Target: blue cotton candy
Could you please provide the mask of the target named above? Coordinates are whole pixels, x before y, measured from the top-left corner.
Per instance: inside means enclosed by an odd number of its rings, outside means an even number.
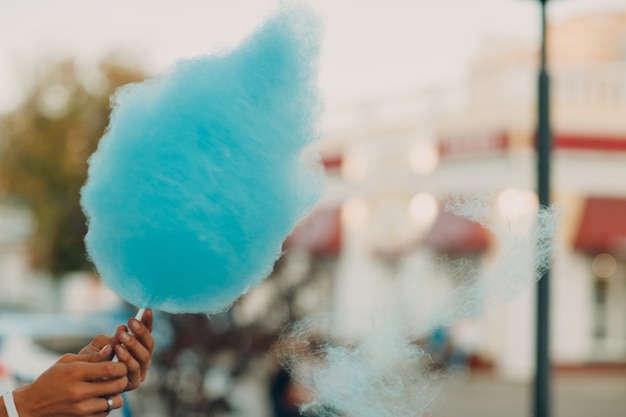
[[[301,151],[318,138],[316,124],[320,108],[316,87],[316,63],[318,52],[318,24],[305,8],[282,10],[233,50],[220,55],[206,56],[179,62],[167,75],[124,87],[116,92],[109,127],[89,163],[88,179],[82,190],[81,201],[89,226],[85,240],[88,253],[105,283],[124,299],[135,305],[170,312],[216,312],[226,308],[241,295],[268,275],[281,252],[284,239],[317,201],[322,191],[322,175],[318,162],[304,159]]]

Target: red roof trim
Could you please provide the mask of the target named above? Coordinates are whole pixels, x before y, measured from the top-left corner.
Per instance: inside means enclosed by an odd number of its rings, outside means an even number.
[[[593,136],[573,135],[566,135],[560,134],[554,136],[554,146],[559,149],[591,150],[602,151],[626,151],[626,137]]]

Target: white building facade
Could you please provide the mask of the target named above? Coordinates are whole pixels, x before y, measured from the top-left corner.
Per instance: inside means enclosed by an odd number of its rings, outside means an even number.
[[[337,263],[334,293],[336,310],[340,316],[337,333],[357,337],[376,313],[375,305],[416,265],[430,264],[430,276],[417,276],[424,271],[415,266],[413,280],[419,280],[415,302],[452,286],[437,266],[439,255],[463,256],[476,265],[489,265],[498,255],[498,241],[493,235],[467,222],[453,223],[441,213],[441,202],[454,194],[470,192],[486,196],[492,206],[494,215],[511,210],[531,210],[535,204],[536,162],[534,147],[536,65],[534,49],[516,41],[487,44],[466,85],[444,91],[423,92],[364,104],[332,117],[327,128],[329,138],[319,148],[330,168],[328,194],[320,209],[341,209],[342,244]],[[551,27],[552,115],[553,124],[552,197],[560,212],[558,235],[559,249],[555,251],[551,279],[551,355],[555,366],[626,362],[626,14],[588,16],[560,23]],[[523,380],[531,377],[534,369],[535,289],[531,284],[510,301],[486,308],[482,313],[451,325],[452,339],[481,362],[491,363],[502,376]],[[598,53],[598,44],[604,45],[604,53]],[[596,31],[600,23],[605,31]],[[578,44],[571,39],[585,39]]]

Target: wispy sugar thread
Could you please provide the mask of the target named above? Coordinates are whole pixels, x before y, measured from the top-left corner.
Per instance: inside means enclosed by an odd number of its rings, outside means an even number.
[[[437,312],[433,312],[431,323],[424,327],[422,331],[441,325],[451,324],[460,319],[477,314],[491,306],[509,301],[542,277],[543,273],[549,268],[553,253],[559,245],[555,238],[559,217],[556,207],[546,207],[511,216],[506,212],[498,214],[491,209],[490,203],[493,199],[473,194],[464,194],[445,201],[444,210],[467,218],[478,223],[494,235],[498,243],[497,251],[487,265],[478,265],[462,260],[448,260],[440,263],[448,276],[459,277],[459,283],[443,302]]]
[[[361,342],[334,341],[317,345],[318,325],[333,319],[329,316],[317,316],[299,322],[286,332],[281,341],[279,355],[298,383],[304,385],[312,394],[314,400],[302,406],[301,410],[304,414],[325,417],[349,416],[414,417],[426,412],[436,398],[443,381],[439,376],[428,372],[430,362],[429,355],[413,340],[402,324],[389,316],[374,324],[371,332]]]
[[[397,287],[369,331],[359,340],[333,340],[327,343],[320,343],[320,334],[333,327],[334,318],[330,315],[308,318],[289,329],[282,338],[278,350],[285,366],[290,369],[296,380],[312,393],[314,399],[302,407],[303,412],[322,417],[354,416],[365,417],[417,417],[426,415],[437,399],[447,375],[440,372],[433,372],[431,359],[417,342],[436,327],[449,325],[460,319],[476,314],[488,307],[510,300],[539,279],[550,263],[555,244],[553,239],[558,221],[557,212],[552,208],[545,208],[535,213],[500,221],[492,210],[489,200],[482,196],[464,195],[446,201],[445,209],[479,223],[495,235],[499,243],[499,251],[486,269],[467,261],[449,260],[442,262],[448,276],[456,276],[457,284],[452,290],[434,299],[418,316],[403,308],[399,300],[407,296],[407,288]],[[411,303],[429,302],[430,294],[424,294],[421,284],[413,286]],[[421,273],[432,273],[431,269],[424,267]],[[420,284],[419,277],[412,277]]]

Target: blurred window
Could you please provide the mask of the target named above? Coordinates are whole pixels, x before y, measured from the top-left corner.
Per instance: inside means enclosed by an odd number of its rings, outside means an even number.
[[[623,65],[621,65],[618,72],[617,89],[620,104],[626,104],[626,63]]]
[[[626,63],[626,34],[623,34],[619,42],[617,56],[618,62],[625,63]]]
[[[602,340],[606,338],[608,334],[607,330],[608,326],[607,307],[608,283],[607,279],[596,277],[594,284],[594,323],[593,334],[595,339]]]

